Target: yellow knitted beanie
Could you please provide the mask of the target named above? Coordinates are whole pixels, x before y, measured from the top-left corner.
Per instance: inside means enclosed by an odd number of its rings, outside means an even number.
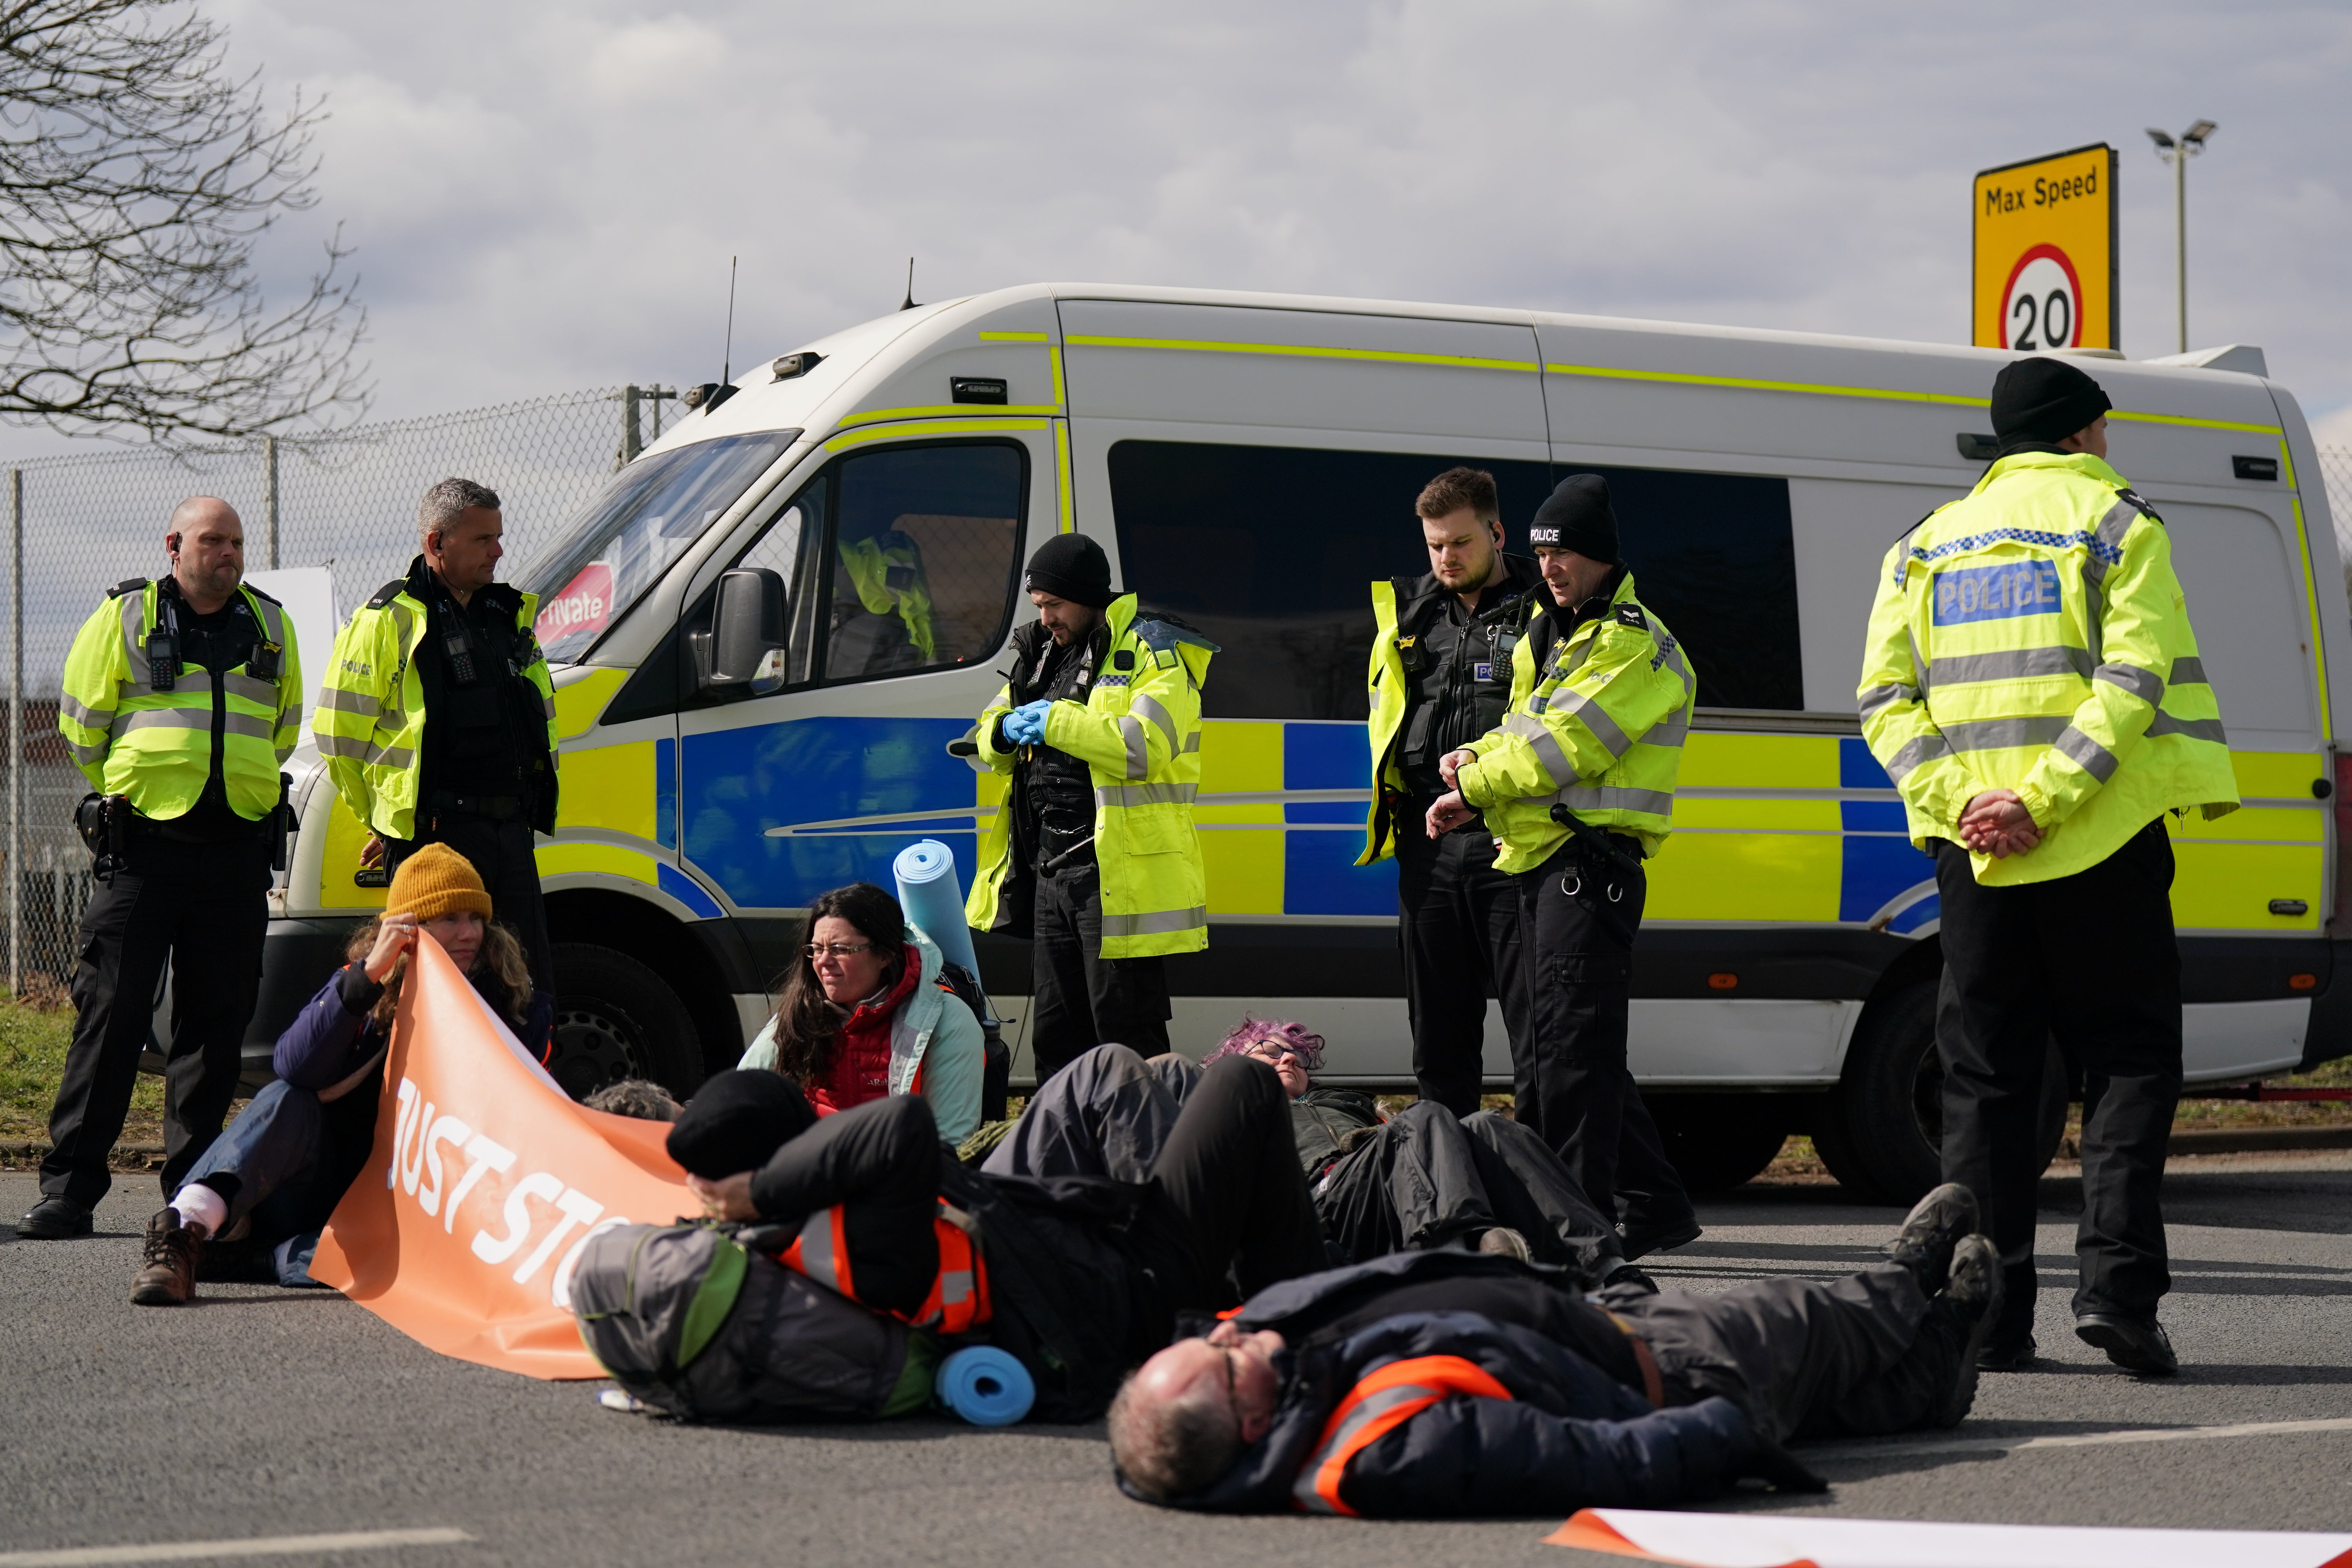
[[[481,878],[466,857],[445,844],[434,843],[424,846],[399,864],[391,882],[385,912],[414,914],[421,921],[455,912],[471,910],[488,920],[494,908]]]

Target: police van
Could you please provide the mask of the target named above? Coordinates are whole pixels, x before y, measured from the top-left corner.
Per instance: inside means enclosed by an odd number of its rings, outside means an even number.
[[[1426,571],[1412,500],[1426,479],[1459,462],[1494,472],[1515,549],[1536,504],[1569,472],[1607,477],[1643,595],[1685,644],[1699,679],[1672,837],[1654,864],[1633,974],[1633,1067],[1698,1184],[1744,1180],[1802,1130],[1846,1183],[1896,1197],[1932,1183],[1938,1104],[1930,1025],[1939,963],[1932,864],[1905,838],[1901,805],[1860,736],[1853,695],[1877,564],[1899,533],[1975,483],[1991,453],[1988,398],[2000,351],[1496,310],[1205,291],[1041,284],[906,310],[814,342],[722,387],[624,469],[519,581],[536,595],[562,734],[559,830],[538,847],[562,978],[558,1074],[575,1090],[633,1071],[683,1088],[734,1060],[790,959],[798,910],[839,883],[888,880],[892,855],[919,837],[952,845],[967,888],[977,827],[1000,806],[1001,784],[950,751],[998,686],[1027,552],[1056,531],[1097,537],[1124,585],[1213,639],[1197,814],[1209,873],[1210,946],[1168,961],[1179,1048],[1201,1051],[1250,1010],[1299,1017],[1330,1038],[1328,1077],[1365,1087],[1411,1083],[1392,863],[1356,867],[1371,787],[1364,730],[1372,580]],[[2154,362],[2084,361],[2113,398],[2112,461],[2163,516],[2229,736],[2245,809],[2214,822],[2172,818],[2191,1082],[2244,1079],[2351,1052],[2352,973],[2335,974],[2351,881],[2336,727],[2352,725],[2352,643],[2336,549],[2305,418],[2251,348]],[[306,750],[296,844],[271,930],[258,1045],[299,1005],[383,893],[354,881],[363,831]],[[1023,1069],[1026,949],[982,938],[981,968]],[[1508,1087],[1507,1050],[1490,1009],[1489,1086]]]

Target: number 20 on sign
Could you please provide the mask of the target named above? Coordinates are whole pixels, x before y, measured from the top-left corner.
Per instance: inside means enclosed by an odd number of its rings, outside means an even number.
[[[1973,195],[1972,342],[1979,346],[2032,352],[2074,348],[2119,349],[2116,276],[2116,153],[2102,143],[1981,172],[1975,178]]]

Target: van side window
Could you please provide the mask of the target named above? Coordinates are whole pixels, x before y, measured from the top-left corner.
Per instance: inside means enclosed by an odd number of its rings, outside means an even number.
[[[1429,570],[1412,503],[1426,480],[1460,462],[1494,473],[1508,549],[1524,553],[1528,522],[1560,477],[1587,470],[1608,479],[1638,592],[1690,652],[1703,706],[1799,710],[1802,705],[1793,549],[1786,479],[1440,456],[1127,440],[1110,447],[1108,468],[1123,581],[1147,605],[1178,613],[1225,649],[1202,697],[1206,717],[1362,721],[1367,715],[1364,675],[1374,626],[1368,591],[1375,578],[1420,576]]]
[[[1025,478],[1025,454],[1006,442],[898,447],[853,456],[837,466],[821,679],[835,683],[967,664],[986,658],[1000,646],[1011,616]]]

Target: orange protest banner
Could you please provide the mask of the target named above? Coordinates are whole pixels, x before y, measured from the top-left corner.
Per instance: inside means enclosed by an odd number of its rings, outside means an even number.
[[[571,1100],[522,1047],[427,933],[421,933],[393,1029],[373,1150],[368,1164],[343,1197],[319,1245],[310,1272],[429,1348],[455,1357],[543,1379],[597,1378],[604,1373],[583,1347],[568,1308],[569,1275],[588,1236],[627,1222],[663,1223],[699,1208],[664,1148],[668,1125],[591,1111]]]

